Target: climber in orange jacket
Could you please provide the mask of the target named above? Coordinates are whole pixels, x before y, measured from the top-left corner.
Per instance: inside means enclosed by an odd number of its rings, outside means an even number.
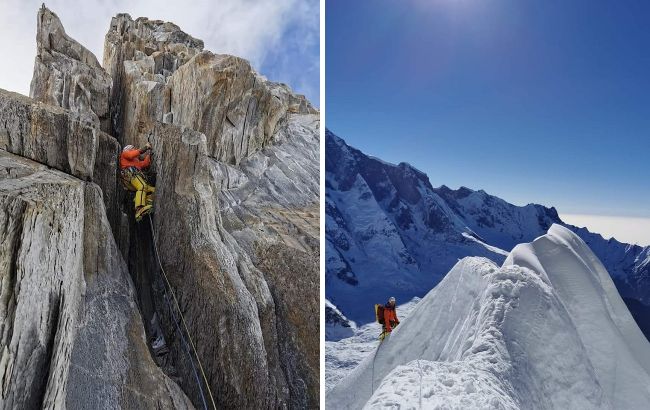
[[[152,210],[155,187],[149,185],[143,171],[147,169],[151,163],[151,145],[147,143],[143,149],[137,149],[132,145],[128,145],[124,147],[120,156],[119,161],[123,183],[126,189],[135,192],[134,200],[135,206],[135,220],[140,222],[141,218]]]
[[[394,297],[390,297],[387,304],[383,307],[383,316],[384,320],[383,323],[384,329],[384,333],[390,333],[394,327],[395,327],[400,323],[396,313],[396,300]]]

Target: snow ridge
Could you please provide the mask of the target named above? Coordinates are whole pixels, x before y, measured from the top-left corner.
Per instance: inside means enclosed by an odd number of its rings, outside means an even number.
[[[420,301],[406,320],[372,353],[327,394],[327,407],[332,409],[391,408],[398,404],[407,408],[433,408],[444,405],[451,408],[560,409],[643,409],[650,401],[650,347],[627,310],[606,270],[586,244],[575,233],[559,225],[553,225],[546,234],[527,244],[516,246],[501,268],[486,258],[468,257],[458,262],[439,284]]]

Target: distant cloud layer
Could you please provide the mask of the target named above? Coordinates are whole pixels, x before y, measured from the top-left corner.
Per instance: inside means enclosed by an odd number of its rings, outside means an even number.
[[[174,22],[191,35],[205,41],[205,48],[216,53],[232,54],[248,59],[256,69],[271,80],[288,83],[296,92],[306,94],[313,104],[318,105],[319,91],[319,0],[204,0],[190,1],[128,0],[89,0],[85,1],[53,0],[46,2],[47,6],[59,16],[68,34],[86,46],[102,61],[104,36],[108,30],[111,17],[120,12],[129,13],[134,19],[141,16]],[[0,0],[0,52],[4,56],[0,65],[0,87],[28,95],[35,54],[36,15],[42,1]]]
[[[643,246],[650,246],[650,218],[619,217],[609,216],[589,215],[567,214],[563,214],[559,216],[565,222],[580,227],[586,227],[592,232],[600,233],[606,239],[613,237],[621,242],[636,244]]]

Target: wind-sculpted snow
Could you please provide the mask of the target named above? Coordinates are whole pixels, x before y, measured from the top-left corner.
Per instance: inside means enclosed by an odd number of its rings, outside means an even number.
[[[391,409],[397,407],[411,409],[488,409],[515,410],[519,408],[514,400],[505,393],[499,381],[492,373],[476,369],[470,369],[458,363],[434,362],[419,359],[397,367],[384,379],[378,389],[364,409]]]
[[[329,409],[391,408],[396,405],[429,408],[444,403],[450,408],[589,409],[639,409],[650,403],[650,347],[627,311],[606,271],[582,240],[569,230],[554,224],[548,233],[529,244],[516,247],[502,268],[484,258],[469,257],[461,260],[379,347],[327,394],[326,403]]]
[[[620,242],[613,238],[605,239],[599,234],[591,232],[585,228],[566,226],[580,236],[601,261],[613,279],[619,292],[622,296],[639,300],[647,306],[650,305],[650,246],[643,247]]]
[[[546,276],[560,297],[573,322],[592,363],[599,383],[608,395],[615,409],[636,409],[646,407],[650,401],[650,344],[642,334],[617,291],[608,273],[602,264],[581,239],[564,227],[553,225],[547,234],[528,244],[517,245],[504,264],[526,266],[539,272]]]

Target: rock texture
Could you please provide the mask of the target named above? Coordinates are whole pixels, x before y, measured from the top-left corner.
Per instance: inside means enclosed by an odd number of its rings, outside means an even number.
[[[55,106],[36,102],[29,98],[0,89],[0,149],[4,150],[52,167],[81,179],[97,183],[102,188],[104,204],[112,225],[116,223],[118,216],[116,210],[118,198],[117,164],[115,159],[120,151],[119,144],[114,138],[81,119],[74,113]]]
[[[317,204],[283,208],[277,205],[272,210],[268,202],[252,199],[241,206],[223,208],[227,201],[219,196],[223,182],[219,177],[228,166],[216,162],[207,155],[206,137],[201,133],[169,124],[158,124],[149,132],[156,154],[157,195],[167,199],[156,210],[154,224],[158,233],[156,238],[163,265],[180,299],[183,312],[191,321],[191,332],[199,346],[199,354],[209,365],[209,373],[218,407],[250,408],[254,407],[271,408],[279,407],[302,408],[318,406],[318,325],[313,313],[318,311],[318,231]],[[245,191],[254,187],[258,190],[269,181],[269,175],[254,179],[239,171],[244,182],[238,189]],[[284,234],[281,227],[303,233],[295,236]],[[233,366],[233,358],[255,365]],[[188,364],[176,363],[178,369],[189,374]],[[317,167],[311,192],[317,189]],[[191,391],[196,387],[189,382],[184,388]],[[285,212],[284,220],[271,217]],[[224,225],[223,214],[228,214],[229,223]],[[285,235],[292,237],[292,241],[282,239]],[[310,148],[319,141],[315,137]],[[184,164],[194,164],[189,170]]]
[[[198,54],[187,63],[179,68],[170,78],[171,122],[198,130],[204,133],[208,140],[208,154],[218,160],[232,164],[238,164],[245,158],[259,149],[268,145],[272,142],[280,121],[285,120],[289,112],[305,114],[315,112],[305,99],[292,95],[286,86],[270,83],[254,72],[247,61],[237,57],[226,55],[217,55],[205,51]]]
[[[128,14],[120,14],[112,20],[110,30],[105,39],[104,65],[113,76],[113,112],[115,133],[122,142],[142,144],[146,135],[142,132],[155,121],[176,124],[202,132],[207,136],[208,155],[222,162],[238,164],[246,157],[273,142],[275,134],[284,125],[289,114],[318,114],[304,96],[295,95],[285,84],[272,83],[254,71],[246,60],[234,56],[214,54],[203,50],[203,42],[190,36],[171,23],[140,18],[133,21]]]
[[[101,126],[101,130],[108,131],[110,124],[109,100],[112,83],[110,76],[103,69],[96,58],[90,51],[67,35],[58,17],[47,8],[43,7],[38,11],[37,22],[37,55],[35,61],[34,73],[30,89],[30,96],[38,101],[68,109],[78,114],[85,120]]]
[[[318,249],[319,112],[285,85],[267,81],[240,58],[203,51],[203,43],[171,23],[120,14],[113,18],[106,36],[103,68],[89,51],[66,34],[60,21],[52,11],[42,7],[38,13],[37,54],[30,98],[0,90],[0,337],[0,408],[203,408],[202,392],[210,408],[209,389],[218,408],[317,408],[319,400]],[[154,146],[153,176],[157,190],[152,222],[134,223],[131,197],[119,187],[117,161],[121,143],[142,144],[149,140]],[[164,337],[169,353],[157,356],[146,341],[155,335]],[[187,332],[179,326],[165,275],[179,303]],[[192,367],[200,363],[208,381],[197,383]],[[189,357],[183,339],[191,339],[198,353]]]
[[[142,142],[138,137],[148,121],[163,121],[163,115],[169,114],[169,89],[163,92],[168,77],[178,68],[203,49],[203,42],[181,31],[179,27],[172,23],[140,17],[134,21],[128,14],[119,14],[111,20],[109,31],[105,37],[103,64],[113,80],[111,100],[112,126],[113,132],[123,143]]]
[[[0,290],[0,308],[2,357],[0,361],[2,392],[0,407],[5,408],[158,408],[163,407],[192,408],[185,394],[155,364],[150,356],[145,342],[143,325],[135,303],[135,295],[125,263],[117,249],[104,210],[99,187],[41,164],[0,150],[0,236],[1,240],[0,274],[2,286]]]

